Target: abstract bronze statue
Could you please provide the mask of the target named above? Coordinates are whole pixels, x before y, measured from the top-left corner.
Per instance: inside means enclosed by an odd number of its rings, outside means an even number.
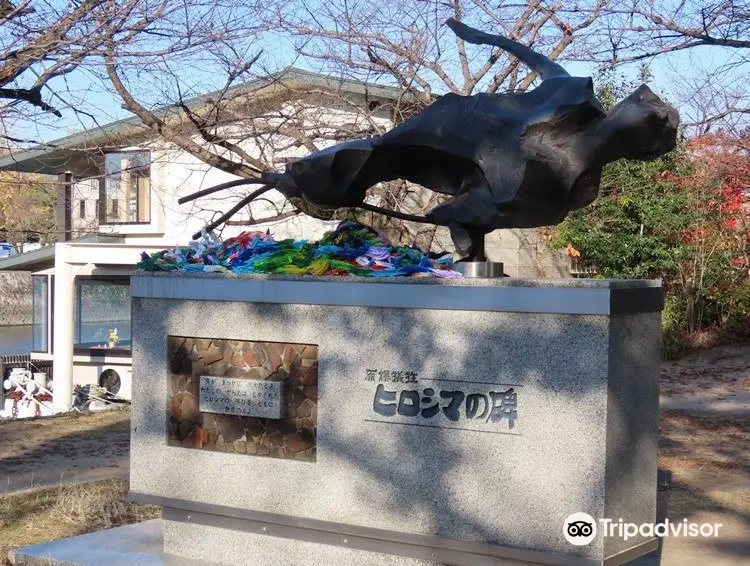
[[[285,173],[263,173],[259,179],[243,179],[207,189],[180,199],[180,203],[233,186],[258,183],[263,185],[206,228],[214,229],[262,193],[275,188],[289,198],[301,199],[324,209],[356,207],[408,220],[432,223],[448,227],[457,251],[468,261],[484,260],[484,235],[499,228],[525,228],[558,224],[570,211],[584,207],[597,197],[603,165],[621,158],[651,160],[675,148],[679,114],[644,85],[606,112],[595,96],[591,78],[571,77],[561,66],[524,45],[501,36],[487,34],[450,19],[446,23],[457,36],[470,43],[497,46],[519,58],[543,80],[537,88],[523,93],[459,95],[447,94],[410,119],[381,136],[345,142],[287,164]],[[367,190],[379,182],[403,179],[452,197],[422,217],[383,209],[364,202]]]

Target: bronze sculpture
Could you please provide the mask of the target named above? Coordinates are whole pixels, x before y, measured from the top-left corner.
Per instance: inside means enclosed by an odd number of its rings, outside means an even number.
[[[513,40],[482,32],[449,18],[446,24],[461,38],[470,43],[497,46],[519,58],[543,80],[538,87],[523,93],[459,95],[447,94],[410,119],[381,136],[345,142],[287,164],[285,173],[263,173],[259,179],[242,179],[200,191],[180,199],[180,203],[233,186],[248,184],[263,185],[210,225],[209,230],[217,227],[262,193],[275,188],[289,198],[300,199],[326,209],[351,207],[370,210],[402,219],[448,226],[458,253],[467,261],[484,261],[484,235],[499,228],[525,228],[557,224],[571,211],[586,206],[597,197],[603,164],[622,158],[650,160],[675,148],[679,114],[644,85],[606,112],[595,96],[591,78],[571,77],[559,64]],[[367,189],[379,183],[401,178],[452,197],[422,217],[376,207],[364,202]]]

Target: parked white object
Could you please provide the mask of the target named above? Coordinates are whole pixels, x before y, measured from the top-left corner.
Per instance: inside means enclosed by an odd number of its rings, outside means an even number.
[[[110,393],[124,399],[129,401],[131,399],[132,379],[132,368],[128,365],[103,365],[98,367],[99,378],[98,379],[98,385],[102,386]]]
[[[7,399],[0,414],[1,418],[27,418],[37,416],[50,416],[56,412],[51,404],[39,400],[34,396],[42,394],[52,395],[50,390],[46,388],[46,383],[41,385],[40,381],[46,381],[46,374],[40,373],[32,375],[31,371],[20,368],[13,368],[8,377],[3,383],[3,387],[11,392],[19,392],[23,394],[23,398],[19,400]]]
[[[47,387],[47,374],[43,372],[36,372],[34,373],[33,374],[33,378],[35,382],[36,383],[42,387]]]

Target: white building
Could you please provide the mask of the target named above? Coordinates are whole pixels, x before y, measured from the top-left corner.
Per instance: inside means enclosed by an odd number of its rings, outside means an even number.
[[[164,142],[135,118],[127,118],[91,131],[76,134],[0,159],[0,169],[58,176],[58,244],[0,260],[0,270],[33,272],[33,360],[53,360],[56,410],[69,410],[73,384],[98,383],[127,398],[130,394],[130,305],[129,278],[142,252],[150,253],[187,243],[193,234],[236,202],[247,186],[189,204],[177,205],[179,197],[235,178]],[[238,102],[236,109],[241,111],[242,103],[262,100],[269,120],[284,124],[282,116],[307,114],[318,124],[341,125],[361,121],[366,108],[367,119],[387,128],[391,123],[388,102],[401,99],[400,89],[334,79],[291,68],[274,77],[234,87],[228,96]],[[281,195],[273,191],[269,199],[253,205],[251,218],[247,212],[223,231],[224,238],[248,229],[269,229],[278,238],[289,237],[315,239],[337,224],[299,215],[257,225],[257,219],[281,216],[292,209]],[[307,147],[288,143],[281,126],[273,140],[260,136],[246,140],[243,149],[281,166],[289,159],[309,153]],[[508,231],[508,239],[488,238],[488,251],[495,260],[505,261],[509,275],[525,275],[520,258],[531,254],[519,231]],[[199,111],[202,105],[210,104],[212,94],[189,101],[190,108]],[[556,264],[545,259],[555,275],[561,274]],[[173,108],[164,112],[179,116]],[[111,339],[116,328],[118,340]]]

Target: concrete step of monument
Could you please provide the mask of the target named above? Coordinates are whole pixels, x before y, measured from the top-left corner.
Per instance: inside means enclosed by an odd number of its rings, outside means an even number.
[[[51,566],[55,565],[76,566],[213,566],[209,563],[164,555],[163,550],[163,528],[161,519],[148,521],[35,545],[10,551],[9,560],[13,566]]]

